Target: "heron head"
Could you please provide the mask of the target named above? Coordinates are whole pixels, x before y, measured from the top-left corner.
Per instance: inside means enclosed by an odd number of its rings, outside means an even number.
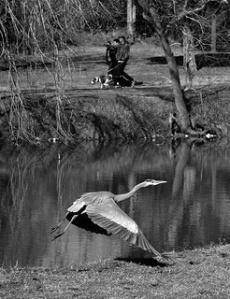
[[[151,179],[147,179],[143,182],[145,183],[145,187],[152,185],[156,185],[164,183],[167,183],[167,181],[159,180]]]

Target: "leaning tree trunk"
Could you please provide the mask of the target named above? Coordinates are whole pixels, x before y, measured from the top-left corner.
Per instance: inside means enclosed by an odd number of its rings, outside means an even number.
[[[156,32],[160,39],[165,55],[168,65],[170,76],[172,83],[173,91],[175,100],[175,104],[177,112],[177,120],[182,132],[191,132],[192,130],[191,126],[190,117],[186,106],[182,87],[180,81],[178,68],[167,38],[162,27],[160,19],[155,8],[154,3],[149,7],[144,0],[135,0],[135,3],[141,12],[142,10],[143,17],[148,23],[152,30]]]
[[[176,108],[178,112],[178,114],[177,119],[179,124],[182,131],[183,132],[185,132],[191,127],[189,114],[184,100],[184,96],[182,88],[180,81],[178,69],[175,58],[174,57],[172,52],[168,41],[164,34],[163,35],[160,31],[159,35],[168,65],[171,80],[172,84],[175,101]]]
[[[182,132],[186,132],[190,130],[191,128],[191,124],[189,114],[185,103],[183,90],[180,81],[179,73],[175,58],[173,54],[167,38],[162,27],[161,22],[153,6],[149,10],[150,16],[152,20],[152,25],[154,21],[154,28],[156,31],[160,39],[165,55],[168,65],[171,80],[172,84],[175,101],[176,108],[178,113],[177,118],[179,124]]]

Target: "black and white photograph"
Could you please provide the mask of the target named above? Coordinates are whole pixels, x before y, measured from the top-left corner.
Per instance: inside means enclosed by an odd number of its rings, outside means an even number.
[[[127,299],[131,298],[144,299],[224,299],[230,298],[230,0],[0,0],[0,299]]]

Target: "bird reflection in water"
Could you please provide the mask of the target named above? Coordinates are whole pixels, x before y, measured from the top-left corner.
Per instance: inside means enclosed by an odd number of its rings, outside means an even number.
[[[57,238],[64,234],[71,224],[74,224],[89,231],[109,235],[114,235],[152,254],[152,256],[160,262],[164,260],[164,256],[154,248],[146,238],[134,220],[127,215],[117,204],[122,201],[129,198],[137,192],[141,188],[158,185],[167,182],[160,180],[148,179],[133,187],[128,193],[120,194],[115,194],[105,191],[93,192],[85,193],[72,204],[67,210],[66,217],[69,222],[67,226],[61,231],[62,221],[52,229],[52,233],[56,233],[53,239]]]

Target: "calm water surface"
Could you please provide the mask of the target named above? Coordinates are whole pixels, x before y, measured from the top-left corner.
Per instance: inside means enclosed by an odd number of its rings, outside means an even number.
[[[66,208],[71,204],[73,200],[85,192],[92,191],[109,190],[115,193],[124,193],[138,183],[147,178],[151,178],[167,180],[167,184],[141,189],[133,198],[122,203],[121,208],[137,222],[148,239],[158,251],[180,250],[184,248],[191,248],[222,241],[230,242],[230,151],[225,147],[218,147],[214,144],[199,147],[181,143],[175,150],[169,145],[129,146],[121,147],[113,146],[109,148],[96,150],[90,145],[82,146],[68,151],[54,146],[50,149],[45,151],[37,151],[24,149],[17,153],[6,146],[0,148],[0,265],[41,266],[49,267],[58,266],[83,265],[90,262],[96,262],[108,258],[130,258],[147,256],[143,251],[130,247],[124,242],[118,239],[88,232],[73,225],[66,234],[52,243],[49,231],[64,215]]]

